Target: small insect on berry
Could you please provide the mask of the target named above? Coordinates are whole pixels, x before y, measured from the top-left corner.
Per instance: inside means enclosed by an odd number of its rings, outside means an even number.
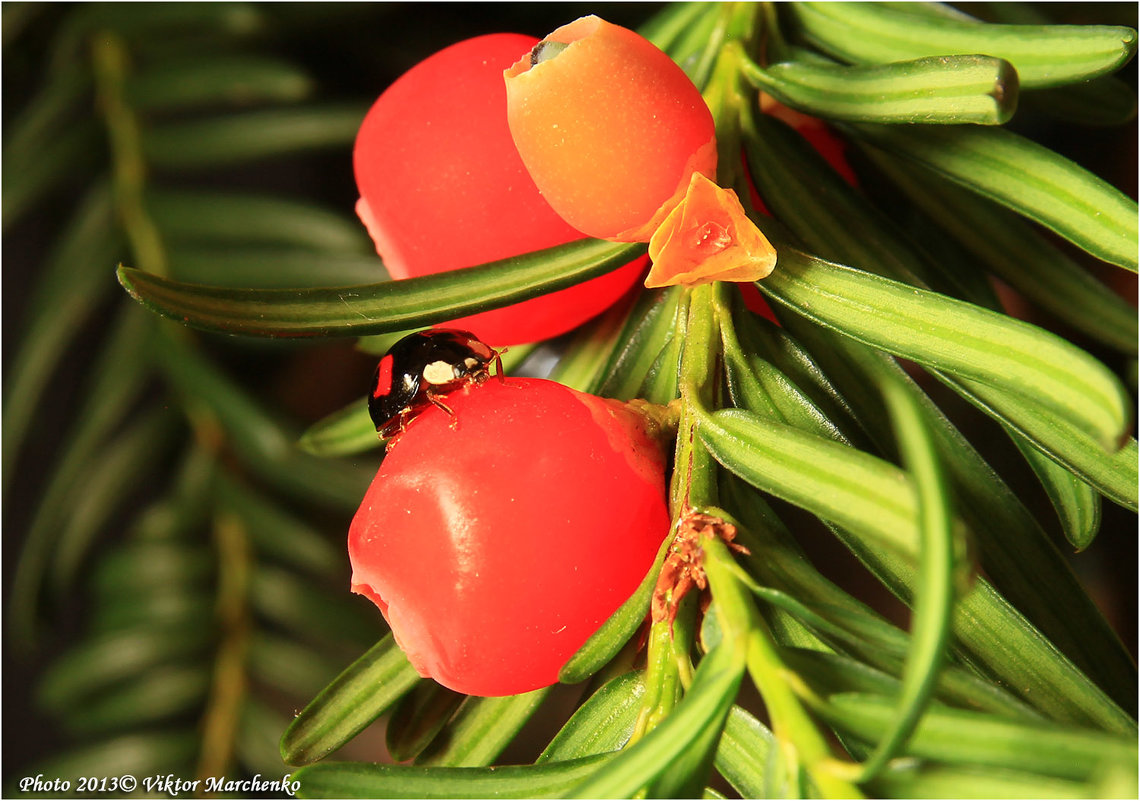
[[[471,384],[482,384],[490,375],[490,363],[495,362],[498,372],[502,377],[501,353],[482,342],[470,332],[454,329],[435,329],[413,333],[403,338],[393,345],[380,361],[374,374],[368,402],[369,413],[380,436],[389,439],[401,433],[416,415],[431,404],[454,416],[442,399],[448,394]]]

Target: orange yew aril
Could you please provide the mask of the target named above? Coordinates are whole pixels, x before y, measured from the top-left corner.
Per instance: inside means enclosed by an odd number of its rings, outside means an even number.
[[[575,228],[593,237],[623,241],[647,241],[656,225],[668,212],[667,201],[681,199],[693,170],[715,177],[716,161],[715,129],[711,115],[696,87],[667,55],[632,31],[592,16],[581,18],[552,32],[544,41],[569,43],[555,58],[535,64],[529,51],[505,72],[509,125],[524,163],[550,205]]]
[[[555,211],[584,234],[613,241],[648,241],[654,265],[646,286],[693,285],[717,280],[750,281],[768,276],[775,262],[775,251],[751,221],[732,192],[715,187],[717,147],[714,120],[698,89],[667,55],[637,33],[590,15],[557,29],[505,72],[509,128],[526,168]],[[697,246],[689,244],[688,230],[697,227]]]

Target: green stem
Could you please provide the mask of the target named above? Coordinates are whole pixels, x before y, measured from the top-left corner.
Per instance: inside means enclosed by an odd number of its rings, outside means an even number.
[[[720,186],[733,187],[740,183],[743,176],[741,153],[741,109],[747,106],[750,97],[745,94],[742,79],[741,64],[748,61],[742,43],[737,40],[730,40],[721,49],[714,65],[712,75],[703,95],[713,115],[717,137],[718,162],[717,179]]]
[[[651,627],[647,646],[646,691],[634,730],[626,747],[631,746],[651,731],[667,717],[683,694],[675,659],[673,655],[672,628],[669,620],[655,622]]]
[[[691,655],[696,638],[700,615],[699,593],[691,592],[681,602],[677,617],[673,626],[673,657],[679,680],[684,691],[688,692],[693,679],[694,669]]]
[[[681,405],[671,500],[671,510],[674,521],[690,510],[715,504],[717,499],[714,463],[697,436],[697,410],[716,407],[720,378],[720,339],[714,304],[715,293],[723,291],[719,284],[708,284],[690,290],[679,385]]]
[[[832,754],[826,738],[797,699],[791,685],[797,678],[784,666],[770,632],[736,573],[740,570],[732,558],[725,543],[715,538],[702,540],[705,567],[725,636],[743,638],[748,642],[748,671],[764,698],[789,766],[803,764],[818,789],[827,797],[856,798],[862,795],[854,785],[837,775],[835,768],[841,765]],[[682,412],[674,490],[674,513],[716,506],[715,468],[707,451],[701,446],[695,431],[710,408],[717,408],[716,397],[720,382],[720,334],[717,309],[726,307],[724,284],[715,283],[692,289],[681,376]]]
[[[712,402],[718,386],[719,335],[712,303],[713,289],[710,284],[689,291],[680,308],[687,310],[680,373],[680,417],[670,498],[671,511],[674,521],[681,519],[692,508],[709,504],[716,498],[715,475],[710,456],[701,444],[696,432],[696,420],[691,411],[694,406],[703,406]],[[646,693],[631,744],[647,733],[665,717],[679,701],[691,667],[688,663],[688,643],[692,642],[696,625],[696,608],[691,603],[683,605],[676,619],[676,637],[673,619],[655,621],[650,628],[646,682]]]
[[[124,86],[128,69],[128,59],[125,45],[118,36],[110,32],[103,32],[93,38],[92,55],[98,101],[109,137],[113,167],[113,184],[117,211],[127,236],[137,265],[147,272],[158,275],[167,275],[167,260],[159,232],[144,207],[143,196],[146,180],[146,166],[143,159],[143,149],[137,117],[124,99]]]
[[[862,798],[862,792],[842,775],[849,767],[833,755],[828,740],[797,697],[795,687],[803,683],[783,661],[771,631],[757,611],[736,563],[724,542],[714,537],[704,541],[704,565],[714,595],[719,622],[726,638],[747,637],[747,670],[764,700],[788,775],[797,776],[801,767],[824,798]]]
[[[247,692],[245,665],[251,629],[248,604],[251,564],[249,543],[242,523],[235,517],[225,514],[219,516],[214,527],[218,562],[217,616],[222,637],[215,658],[211,692],[202,723],[202,741],[197,774],[201,780],[225,775],[233,760],[242,710]]]

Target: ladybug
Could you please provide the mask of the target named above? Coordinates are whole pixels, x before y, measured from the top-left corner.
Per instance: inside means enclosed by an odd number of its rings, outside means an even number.
[[[455,329],[432,329],[411,334],[396,342],[380,361],[374,374],[368,403],[369,413],[381,438],[390,438],[402,432],[410,421],[430,403],[453,415],[441,398],[449,393],[472,384],[482,384],[490,375],[489,366],[492,361],[496,363],[500,377],[503,371],[499,352],[491,348],[469,332]]]

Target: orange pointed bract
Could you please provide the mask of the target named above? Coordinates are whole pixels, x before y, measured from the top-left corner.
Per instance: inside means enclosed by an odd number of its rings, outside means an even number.
[[[751,282],[766,277],[775,267],[777,252],[747,216],[735,193],[718,186],[700,173],[694,173],[682,201],[672,210],[650,240],[649,251],[653,264],[644,284],[648,287],[683,285],[690,286],[717,281]]]

